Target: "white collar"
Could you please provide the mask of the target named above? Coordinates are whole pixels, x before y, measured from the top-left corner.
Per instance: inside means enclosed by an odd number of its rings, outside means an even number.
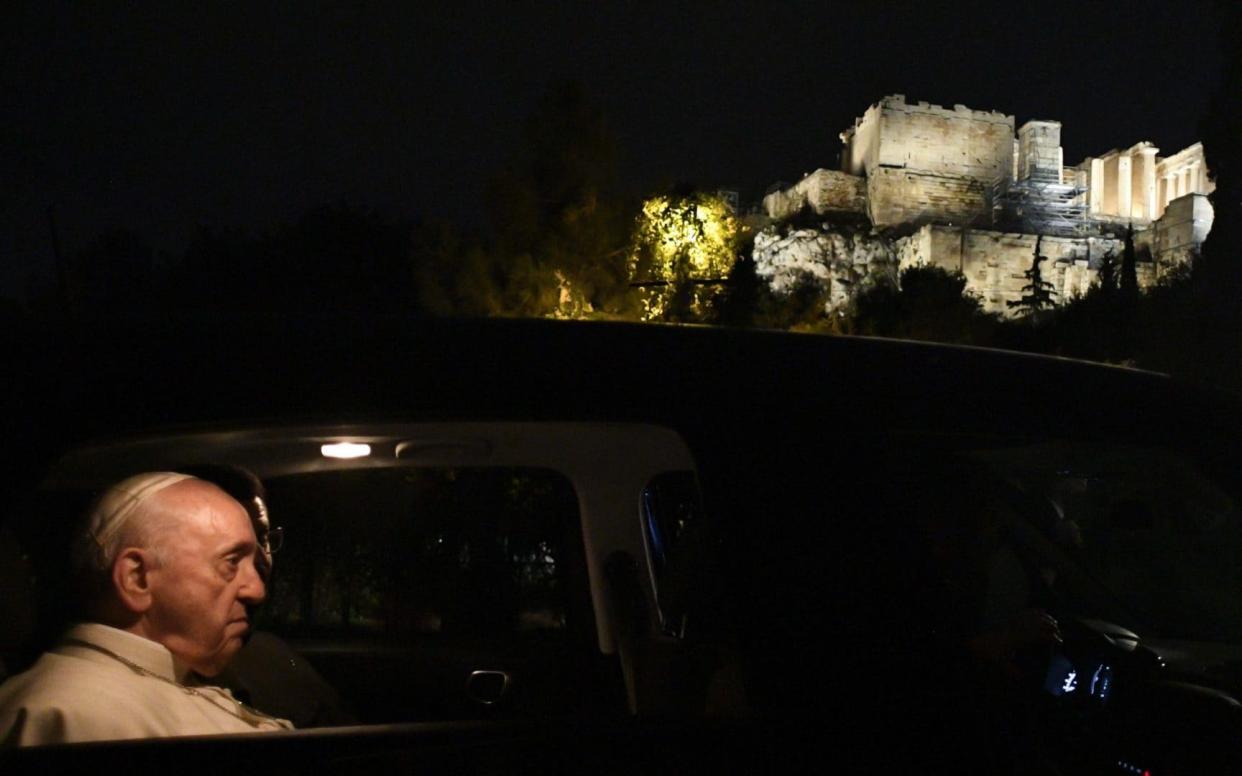
[[[133,633],[99,623],[80,623],[70,628],[64,635],[64,639],[92,644],[121,656],[153,674],[173,682],[184,682],[189,669],[180,667],[169,650],[161,644]],[[67,642],[57,648],[57,652],[71,652],[76,656],[92,658],[101,653]]]

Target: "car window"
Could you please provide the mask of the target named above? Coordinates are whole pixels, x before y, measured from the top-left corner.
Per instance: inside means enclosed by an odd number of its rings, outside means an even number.
[[[273,478],[267,483],[272,520],[284,530],[267,599],[256,619],[257,628],[286,637],[338,688],[363,722],[379,722],[461,718],[528,713],[564,713],[609,696],[604,691],[594,700],[594,625],[588,604],[577,499],[570,481],[556,472],[540,469],[496,468],[387,468],[342,470]]]
[[[567,609],[566,557],[578,516],[574,491],[566,478],[544,469],[436,469],[412,468],[339,471],[274,479],[268,485],[273,519],[284,528],[285,539],[263,616],[264,624],[295,633],[360,633],[420,637],[448,634],[508,635],[557,632],[565,629]]]

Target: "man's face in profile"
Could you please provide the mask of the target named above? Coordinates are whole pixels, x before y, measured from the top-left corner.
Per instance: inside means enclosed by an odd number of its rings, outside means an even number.
[[[255,563],[259,552],[249,516],[242,506],[216,487],[200,481],[188,481],[171,487],[159,495],[161,507],[175,513],[174,529],[166,531],[158,543],[160,561],[150,572],[152,605],[146,614],[150,637],[167,647],[178,661],[203,676],[213,676],[220,672],[241,647],[249,629],[247,606],[262,602],[266,589]]]

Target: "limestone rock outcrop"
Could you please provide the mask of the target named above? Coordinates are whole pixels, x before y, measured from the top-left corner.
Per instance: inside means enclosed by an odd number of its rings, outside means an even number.
[[[755,236],[753,256],[757,276],[768,282],[773,292],[782,295],[789,294],[808,283],[830,292],[825,311],[830,312],[846,305],[857,292],[885,273],[896,271],[897,257],[893,242],[886,237],[823,224],[820,228],[788,229],[770,227]]]

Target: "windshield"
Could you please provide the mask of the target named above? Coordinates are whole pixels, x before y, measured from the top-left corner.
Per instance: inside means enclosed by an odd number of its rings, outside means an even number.
[[[1021,447],[977,451],[971,455],[1029,497],[1025,517],[1042,533],[1048,553],[1085,571],[1085,581],[1107,591],[1119,611],[1131,613],[1140,621],[1118,623],[1143,630],[1141,635],[1228,642],[1242,641],[1242,528],[1237,501],[1184,453],[1163,448],[1108,444],[1054,442]]]

